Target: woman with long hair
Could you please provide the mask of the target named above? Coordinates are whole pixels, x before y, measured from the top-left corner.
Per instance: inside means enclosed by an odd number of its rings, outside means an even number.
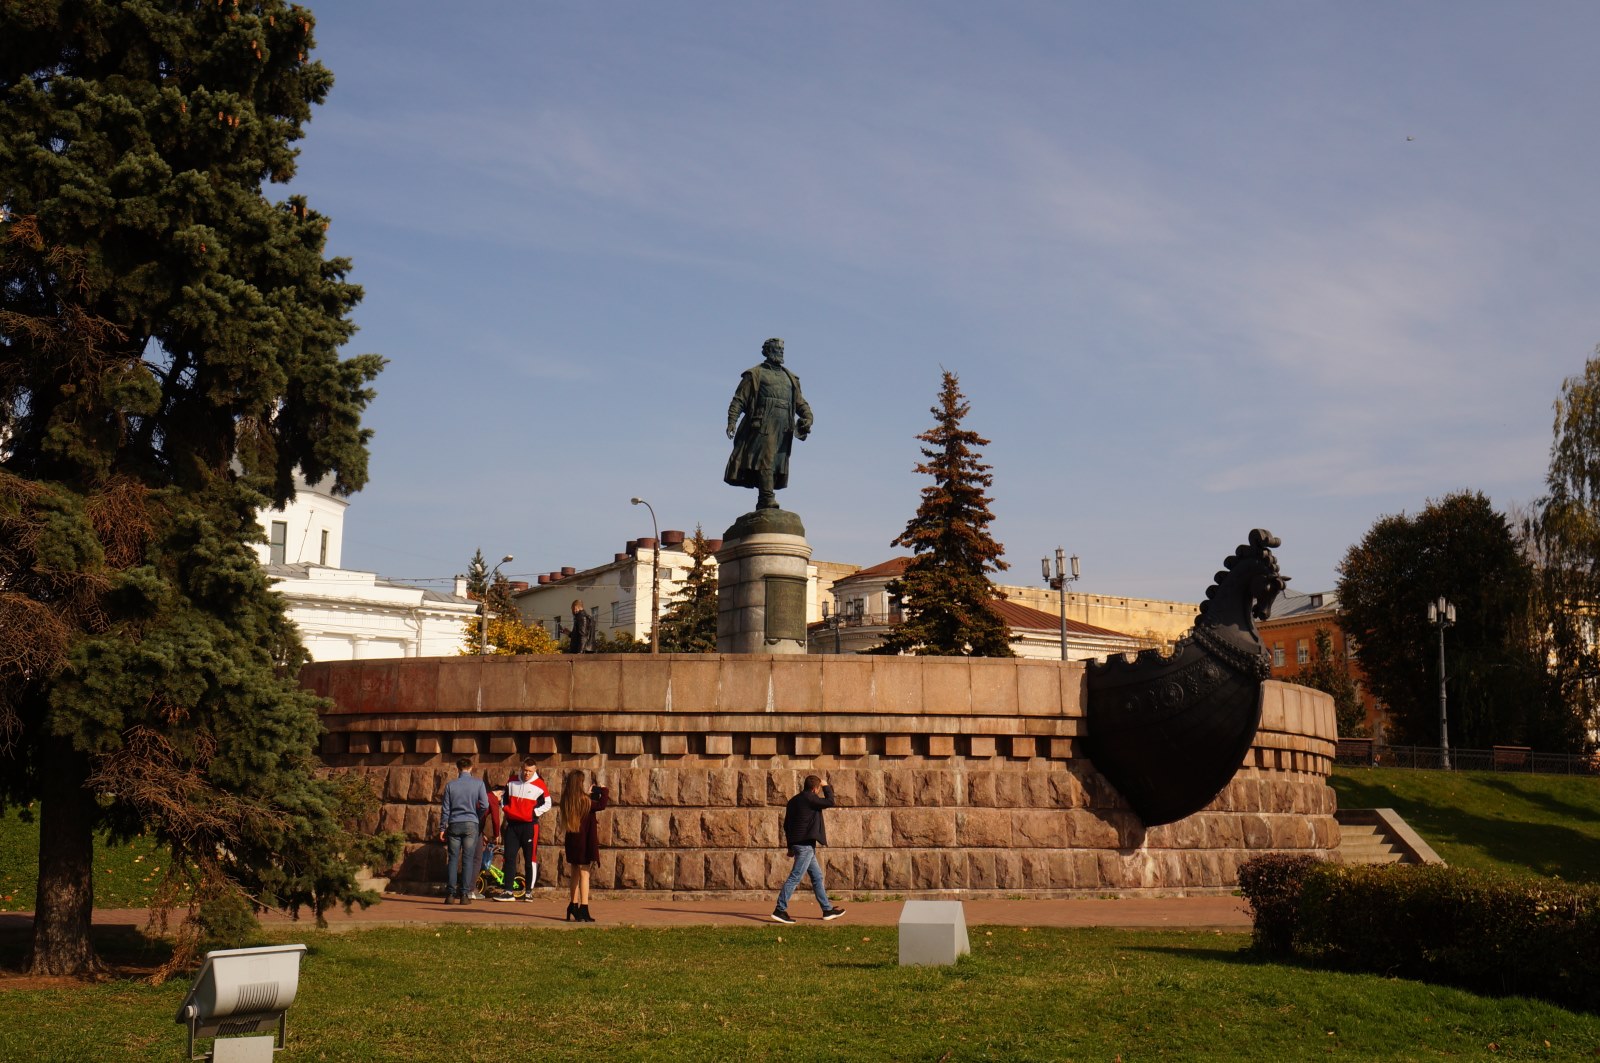
[[[561,820],[565,831],[564,847],[567,864],[572,876],[570,900],[566,912],[567,921],[595,922],[589,911],[590,867],[598,861],[599,849],[596,814],[609,805],[608,789],[597,784],[586,788],[586,772],[575,770],[567,773],[562,788],[560,807]]]

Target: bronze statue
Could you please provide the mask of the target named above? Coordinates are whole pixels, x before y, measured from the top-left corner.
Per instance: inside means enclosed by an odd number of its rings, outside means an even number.
[[[771,338],[762,347],[764,362],[744,372],[728,409],[727,436],[735,441],[723,478],[728,485],[758,488],[757,510],[779,508],[774,492],[787,486],[789,459],[793,438],[806,439],[813,422],[812,411],[803,398],[798,377],[783,366],[784,346],[782,339]]]
[[[1281,541],[1264,529],[1255,529],[1225,562],[1207,593],[1191,635],[1179,641],[1170,657],[1157,650],[1144,650],[1131,662],[1120,655],[1087,666],[1087,752],[1096,769],[1115,787],[1147,827],[1172,822],[1205,808],[1227,785],[1241,765],[1260,725],[1260,685],[1270,674],[1270,659],[1253,623],[1269,617],[1272,604],[1287,582],[1272,551]]]

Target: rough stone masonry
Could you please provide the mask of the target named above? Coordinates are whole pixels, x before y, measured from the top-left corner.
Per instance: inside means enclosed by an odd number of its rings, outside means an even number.
[[[1235,888],[1239,864],[1262,851],[1294,851],[1329,857],[1340,841],[1328,777],[1336,736],[1331,697],[1277,681],[1264,684],[1262,725],[1234,780],[1200,813],[1148,831],[1082,753],[1086,723],[1081,664],[1050,661],[920,657],[623,654],[619,655],[421,658],[310,664],[301,671],[302,685],[332,700],[322,755],[330,769],[370,777],[383,802],[363,828],[402,831],[408,840],[401,864],[388,870],[392,889],[427,891],[442,879],[443,848],[433,840],[440,791],[460,754],[476,757],[494,786],[529,752],[541,758],[540,771],[556,789],[566,769],[583,767],[611,788],[615,806],[600,817],[603,851],[594,886],[683,896],[766,896],[789,870],[779,827],[783,805],[809,771],[829,776],[842,807],[830,817],[826,872],[833,891],[929,897],[1219,892]],[[551,885],[560,873],[560,825],[546,817],[539,881]]]

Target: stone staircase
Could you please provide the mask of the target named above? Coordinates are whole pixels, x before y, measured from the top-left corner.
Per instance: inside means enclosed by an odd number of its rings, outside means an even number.
[[[1440,864],[1444,863],[1425,841],[1392,809],[1340,809],[1334,815],[1340,827],[1339,859],[1346,864],[1389,864],[1393,863]]]

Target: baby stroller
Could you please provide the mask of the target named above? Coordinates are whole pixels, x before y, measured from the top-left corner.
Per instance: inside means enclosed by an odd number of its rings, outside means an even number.
[[[514,876],[509,883],[505,882],[503,869],[494,860],[503,853],[503,845],[496,843],[485,846],[483,850],[482,865],[477,881],[477,890],[484,897],[491,900],[504,899],[521,899],[526,895],[527,889],[524,879],[521,875]]]

